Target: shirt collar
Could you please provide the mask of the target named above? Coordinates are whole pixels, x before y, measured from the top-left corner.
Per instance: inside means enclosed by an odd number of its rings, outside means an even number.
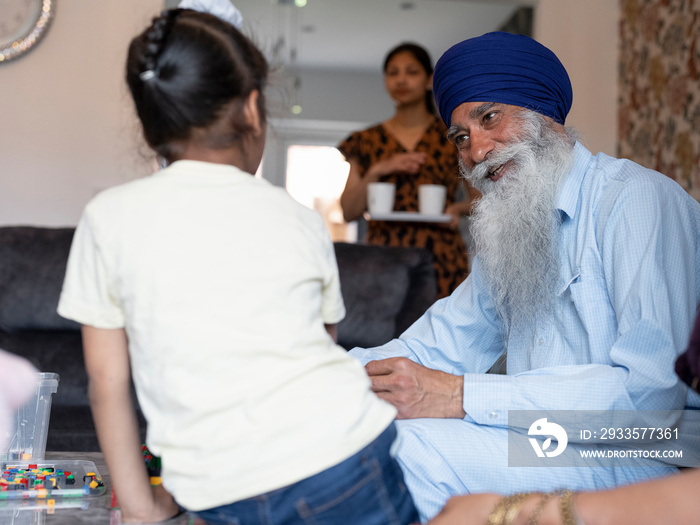
[[[565,177],[560,189],[556,207],[570,218],[573,218],[580,198],[580,188],[582,184],[584,176],[593,156],[578,140],[575,144],[573,152],[573,161],[568,173]]]

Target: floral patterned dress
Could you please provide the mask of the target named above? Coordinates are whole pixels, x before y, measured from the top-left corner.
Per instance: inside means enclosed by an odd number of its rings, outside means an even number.
[[[468,276],[468,261],[466,247],[460,233],[441,223],[378,221],[368,221],[367,242],[371,244],[420,247],[425,248],[432,252],[438,285],[438,297],[446,297]],[[467,184],[459,178],[457,149],[446,138],[446,127],[437,117],[428,127],[413,151],[427,153],[426,161],[417,175],[397,172],[384,176],[379,180],[396,183],[395,211],[418,212],[418,185],[423,184],[440,184],[447,187],[446,206],[452,204],[461,184]],[[408,152],[381,123],[367,129],[353,133],[337,147],[348,161],[353,160],[358,162],[362,178],[372,164],[400,153]]]

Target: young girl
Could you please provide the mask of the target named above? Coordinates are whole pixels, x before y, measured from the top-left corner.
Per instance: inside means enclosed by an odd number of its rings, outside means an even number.
[[[260,51],[232,25],[212,15],[186,9],[166,11],[130,44],[126,76],[147,142],[169,165],[152,176],[105,191],[88,204],[75,234],[59,308],[61,315],[81,322],[94,421],[125,522],[158,521],[176,514],[176,503],[211,523],[269,523],[366,524],[409,523],[418,519],[399,467],[388,451],[395,437],[394,408],[373,395],[364,369],[333,342],[334,326],[344,314],[333,247],[320,216],[292,200],[285,191],[253,176],[261,160],[266,129],[263,91],[268,67]],[[162,459],[163,488],[151,489],[143,462],[129,385],[131,375],[148,425],[147,446]]]

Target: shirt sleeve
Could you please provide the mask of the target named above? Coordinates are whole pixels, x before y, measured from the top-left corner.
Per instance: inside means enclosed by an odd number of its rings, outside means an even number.
[[[97,241],[94,224],[87,208],[77,227],[72,243],[62,290],[58,306],[58,314],[81,324],[107,329],[123,328],[125,321],[123,312],[114,296],[110,291],[107,266]]]
[[[687,344],[696,311],[698,272],[698,205],[679,195],[683,190],[669,181],[653,182],[642,177],[632,183],[614,182],[601,201],[595,221],[597,245],[602,261],[603,275],[598,277],[611,303],[617,332],[608,353],[610,363],[546,367],[510,376],[465,374],[464,405],[467,417],[481,424],[507,426],[508,410],[679,410],[696,402],[674,372],[674,363]],[[600,297],[590,295],[587,308],[598,309]],[[588,326],[588,336],[592,338],[597,326]]]
[[[468,373],[481,374],[486,372],[505,351],[502,322],[496,313],[495,304],[487,292],[482,277],[481,265],[477,256],[474,261],[472,271],[467,279],[449,296],[438,301],[418,320],[397,339],[391,341],[382,346],[368,349],[355,348],[350,351],[351,355],[365,364],[370,361],[395,357],[406,357],[428,368],[441,370],[456,375]]]
[[[348,161],[354,158],[358,158],[360,154],[359,148],[360,140],[360,136],[358,132],[354,132],[349,136],[342,141],[337,147],[339,151],[345,158]]]

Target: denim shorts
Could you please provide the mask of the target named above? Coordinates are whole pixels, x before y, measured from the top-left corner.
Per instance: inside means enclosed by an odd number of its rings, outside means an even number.
[[[280,525],[284,524],[323,525],[402,525],[419,522],[419,518],[411,497],[404,483],[403,474],[397,462],[390,454],[390,448],[396,437],[396,430],[393,422],[379,437],[355,455],[337,465],[294,484],[274,491],[226,505],[193,513],[208,524],[245,525]]]

